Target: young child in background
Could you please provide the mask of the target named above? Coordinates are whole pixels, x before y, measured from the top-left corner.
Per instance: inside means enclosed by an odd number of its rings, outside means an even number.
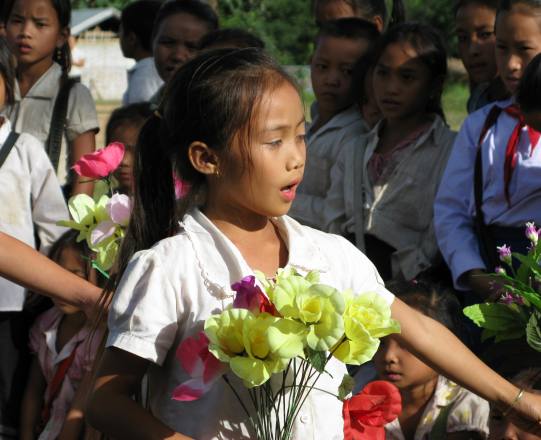
[[[342,140],[344,131],[351,131],[353,126],[363,126],[359,110],[351,93],[353,69],[359,59],[369,51],[379,34],[374,24],[358,18],[345,18],[323,24],[316,38],[316,46],[311,62],[311,78],[316,100],[312,107],[312,123],[307,127],[306,139],[308,147],[308,156],[303,182],[300,186],[291,210],[290,215],[302,223],[323,230],[323,202],[330,187],[330,171],[343,144]]]
[[[42,144],[30,134],[22,133],[17,137],[12,130],[9,120],[0,117],[0,193],[1,214],[0,219],[0,231],[14,237],[35,248],[37,235],[40,242],[40,251],[45,252],[62,233],[64,229],[56,225],[58,221],[67,219],[69,215],[61,192],[59,183]],[[0,438],[17,436],[20,400],[26,379],[28,355],[25,340],[28,334],[27,319],[23,312],[26,295],[24,288],[13,283],[4,278],[0,278],[0,358],[2,365],[0,369],[0,419]],[[15,72],[12,63],[12,56],[4,39],[0,39],[0,109],[14,102]],[[21,260],[19,264],[26,264]]]
[[[123,143],[125,147],[125,153],[119,168],[114,172],[119,184],[119,191],[125,194],[132,195],[134,182],[134,173],[133,169],[134,163],[134,154],[140,130],[152,113],[149,103],[138,103],[115,109],[112,113],[106,127],[106,143],[117,142]]]
[[[373,79],[374,94],[383,118],[371,132],[345,147],[332,172],[332,187],[324,204],[326,230],[347,236],[372,260],[385,280],[394,277],[410,280],[439,263],[439,254],[432,224],[433,218],[432,205],[455,135],[445,123],[441,106],[441,95],[447,71],[447,55],[442,39],[434,29],[426,25],[405,23],[392,28],[381,39],[374,54]]]
[[[218,28],[218,17],[210,5],[199,0],[172,0],[163,3],[156,16],[153,27],[152,37],[154,62],[159,75],[166,84],[180,66],[196,55],[202,37]],[[159,105],[165,88],[163,85],[150,101],[154,109]]]
[[[498,0],[459,0],[455,7],[455,20],[459,54],[468,74],[470,86],[470,96],[467,103],[467,108],[470,113],[494,101],[504,99],[509,95],[498,73],[495,58],[496,37],[494,31]]]
[[[226,28],[224,29],[219,29],[208,33],[200,40],[199,51],[219,48],[254,48],[265,49],[265,43],[256,35],[243,29],[237,28]]]
[[[316,23],[320,27],[324,22],[343,18],[352,17],[356,17],[371,21],[375,24],[379,32],[382,32],[386,26],[388,13],[385,0],[315,0],[314,5],[314,12]],[[389,25],[400,23],[405,20],[405,12],[404,5],[402,0],[392,0],[392,11],[389,20]]]
[[[199,401],[181,402],[170,399],[173,389],[189,377],[174,358],[178,343],[200,331],[206,319],[233,303],[229,285],[258,269],[268,277],[275,276],[277,269],[290,266],[304,274],[311,269],[320,272],[321,282],[342,290],[349,287],[353,292],[373,291],[390,303],[392,316],[401,323],[400,341],[442,373],[513,413],[518,423],[529,424],[532,431],[541,432],[536,422],[541,416],[541,397],[528,392],[518,395],[519,390],[482,364],[445,327],[408,307],[384,288],[374,267],[363,254],[345,240],[301,225],[285,215],[295,196],[296,185],[302,178],[305,157],[303,105],[294,83],[273,60],[257,49],[207,51],[184,65],[170,82],[161,110],[147,121],[139,136],[136,161],[145,165],[136,169],[135,205],[121,253],[109,317],[109,336],[86,417],[101,433],[114,438],[250,438],[246,417],[225,381],[217,381]],[[332,358],[302,407],[293,427],[293,439],[321,438],[328,439],[343,437],[342,404],[333,394],[347,368]],[[192,186],[184,211],[180,213],[174,197],[173,170]],[[147,370],[150,384],[150,410],[146,410],[131,398]]]
[[[519,106],[528,126],[536,130],[541,132],[541,103],[539,99],[541,95],[541,53],[534,57],[525,70],[519,85],[516,96],[516,101]]]
[[[541,436],[528,433],[516,426],[513,422],[503,415],[501,411],[491,406],[489,426],[490,431],[489,440],[541,440]],[[539,394],[541,394],[541,369],[537,367],[521,371],[511,380],[514,384],[522,389]]]
[[[162,85],[163,81],[158,74],[152,54],[152,31],[154,20],[161,5],[160,0],[138,0],[129,4],[122,10],[119,33],[120,46],[124,57],[131,58],[136,61],[135,65],[128,70],[128,86],[122,98],[123,106],[140,102],[148,102]]]
[[[524,233],[524,223],[531,221],[541,225],[541,197],[538,181],[541,170],[541,148],[537,148],[539,143],[539,133],[526,126],[523,117],[512,98],[485,107],[469,116],[464,122],[454,145],[435,203],[435,228],[440,249],[451,270],[455,286],[458,290],[474,292],[480,298],[487,299],[496,294],[491,278],[485,274],[494,270],[495,266],[499,264],[495,246],[510,245],[513,251],[526,253],[529,242]],[[500,4],[496,24],[496,60],[501,77],[510,93],[515,94],[520,80],[528,64],[541,50],[541,0],[503,0]]]
[[[95,151],[95,133],[99,130],[99,126],[94,102],[88,89],[80,83],[70,82],[67,77],[70,67],[70,54],[68,41],[71,12],[70,0],[9,0],[4,6],[6,20],[7,41],[17,61],[17,79],[14,102],[6,111],[15,131],[32,134],[44,144],[61,183],[71,185],[71,194],[82,193],[92,194],[93,184],[69,171],[70,167],[83,155]],[[67,106],[67,110],[54,112],[55,105],[58,101]]]
[[[53,299],[55,306],[38,317],[30,332],[30,349],[34,355],[26,388],[22,402],[20,436],[20,440],[33,440],[76,439],[81,438],[84,431],[84,415],[87,397],[90,390],[91,380],[90,370],[98,347],[102,340],[101,331],[93,332],[84,312],[73,306]],[[96,285],[98,275],[91,265],[92,254],[85,241],[77,242],[78,231],[70,230],[60,237],[50,250],[49,257],[65,269]]]
[[[486,439],[488,434],[489,405],[486,401],[442,376],[416,357],[394,336],[384,337],[375,358],[375,365],[380,379],[391,382],[399,388],[402,399],[402,413],[397,419],[385,426],[387,440],[410,440],[447,439],[465,440]],[[411,307],[437,321],[459,336],[461,332],[461,307],[454,293],[439,286],[423,282],[391,282],[387,287],[394,291],[395,295]]]

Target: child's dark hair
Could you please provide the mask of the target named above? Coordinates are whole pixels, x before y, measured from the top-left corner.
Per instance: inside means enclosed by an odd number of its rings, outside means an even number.
[[[498,7],[498,13],[502,11],[510,11],[514,5],[523,4],[537,10],[541,10],[541,0],[500,0]]]
[[[125,125],[144,125],[145,121],[152,115],[152,111],[150,103],[144,102],[136,103],[115,109],[112,113],[106,125],[105,138],[107,144],[111,142],[113,132],[119,127]]]
[[[146,51],[151,52],[152,50],[152,39],[153,23],[162,4],[160,0],[138,0],[129,4],[122,10],[121,19],[122,28],[124,33],[129,32],[134,33],[142,48]]]
[[[253,134],[256,111],[266,93],[287,82],[296,88],[293,81],[274,60],[259,49],[248,48],[244,49],[217,49],[205,52],[181,67],[174,75],[166,89],[165,96],[158,113],[149,118],[140,132],[135,154],[135,182],[134,207],[126,235],[121,247],[116,280],[120,277],[132,255],[139,250],[149,248],[160,240],[174,234],[177,230],[178,220],[188,208],[200,202],[205,189],[206,177],[193,167],[188,156],[189,147],[194,142],[202,142],[214,150],[225,163],[225,171],[230,166],[243,167],[249,172],[250,158],[249,143]],[[176,205],[173,180],[173,172],[192,186],[189,195],[184,201],[185,205],[181,211]],[[243,164],[228,164],[228,150],[234,142],[240,148]]]
[[[67,29],[69,35],[69,29],[71,17],[71,0],[51,0],[52,5],[57,14],[60,30]],[[60,65],[65,76],[68,74],[71,68],[71,51],[66,37],[66,41],[62,47],[56,50],[53,55],[53,61],[57,62]],[[3,10],[3,16],[7,22],[9,22],[10,16],[16,0],[7,0],[4,5]]]
[[[441,97],[443,90],[443,82],[447,74],[447,53],[443,38],[439,32],[431,26],[420,23],[407,22],[396,26],[388,30],[381,38],[376,45],[373,56],[375,65],[381,57],[387,46],[394,43],[408,43],[416,51],[418,59],[429,69],[432,79],[439,89],[433,91],[427,104],[426,112],[435,113],[445,119],[444,113],[442,108]],[[436,80],[441,80],[441,84],[436,82]]]
[[[457,0],[454,5],[454,15],[456,16],[459,9],[473,4],[474,5],[484,6],[485,7],[492,10],[497,11],[499,6],[500,0]]]
[[[203,50],[217,46],[224,48],[225,47],[238,48],[240,49],[245,48],[254,48],[265,49],[265,43],[256,35],[243,29],[237,28],[228,28],[224,29],[219,29],[205,35],[201,40],[198,49]]]
[[[368,76],[373,70],[373,61],[374,53],[372,48],[368,52],[358,59],[353,68],[351,88],[351,93],[360,109],[366,102],[365,97],[366,94],[365,89],[365,82]]]
[[[211,6],[199,0],[170,0],[163,3],[156,16],[153,26],[152,38],[153,40],[162,22],[169,17],[176,14],[183,13],[191,15],[195,17],[199,20],[207,24],[208,30],[209,32],[218,29],[219,25],[219,20],[217,15]]]
[[[442,285],[425,280],[417,281],[391,281],[385,285],[392,292],[403,302],[427,316],[439,322],[460,338],[463,334],[462,307],[454,291]]]
[[[539,99],[541,95],[541,54],[537,54],[530,62],[526,68],[520,81],[516,97],[516,101],[520,106],[522,111],[527,113],[541,111],[541,103]]]
[[[84,264],[85,279],[89,280],[92,270],[92,265],[91,261],[94,255],[88,246],[85,240],[77,242],[77,238],[79,235],[79,231],[70,229],[59,237],[52,246],[49,251],[48,256],[50,259],[57,263],[59,262],[62,252],[68,248],[72,248],[78,252]]]
[[[0,38],[0,74],[4,81],[6,96],[6,104],[10,105],[14,103],[14,89],[16,77],[15,68],[12,56],[6,41],[5,38]]]
[[[384,24],[387,23],[388,17],[388,12],[385,0],[341,0],[345,3],[349,5],[357,16],[371,21],[379,16]],[[400,23],[405,20],[405,8],[403,0],[392,0],[392,8],[388,23],[389,27]],[[337,1],[335,0],[314,0],[314,11],[318,6],[319,4],[328,2],[329,1]],[[317,23],[320,25],[324,23]]]
[[[364,19],[353,17],[348,17],[325,22],[320,27],[316,37],[316,48],[319,41],[322,37],[332,37],[352,39],[363,39],[375,42],[378,38],[380,34],[375,24]]]

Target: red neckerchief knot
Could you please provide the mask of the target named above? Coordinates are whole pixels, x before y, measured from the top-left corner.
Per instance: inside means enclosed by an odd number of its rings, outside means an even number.
[[[366,385],[364,389],[358,394],[344,401],[343,406],[344,430],[344,440],[385,440],[385,433],[384,426],[397,418],[400,414],[402,409],[400,393],[396,386],[388,382],[382,381],[375,381]]]
[[[509,188],[513,172],[516,166],[517,160],[517,150],[522,130],[525,126],[527,126],[523,115],[518,105],[517,104],[513,104],[503,109],[504,112],[518,121],[510,137],[506,148],[504,170],[505,196],[509,205],[510,203],[510,199]],[[528,126],[528,130],[530,145],[531,143],[530,155],[532,154],[539,140],[541,133]]]

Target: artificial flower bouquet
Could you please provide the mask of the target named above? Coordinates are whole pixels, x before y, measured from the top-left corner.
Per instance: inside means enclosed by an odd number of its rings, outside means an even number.
[[[231,287],[236,293],[233,304],[219,314],[213,315],[205,321],[204,331],[183,341],[177,351],[178,360],[192,378],[174,389],[173,399],[184,401],[196,400],[212,387],[216,380],[224,380],[239,401],[247,416],[249,425],[259,440],[287,440],[291,438],[294,422],[309,393],[316,388],[318,379],[325,371],[327,363],[333,358],[347,364],[360,365],[372,359],[379,345],[379,338],[400,331],[399,324],[391,318],[390,306],[376,293],[364,293],[356,296],[351,291],[341,292],[330,286],[319,283],[319,273],[311,272],[303,276],[291,267],[279,271],[272,281],[257,273],[260,288],[254,276],[248,276]],[[350,408],[363,412],[366,405],[359,402],[353,403],[347,398],[353,387],[353,381],[347,374],[335,396],[348,402],[344,415],[349,430],[353,426],[363,429],[357,416],[351,423]],[[383,423],[396,418],[396,392],[392,400],[393,411],[387,412],[379,409],[379,417],[366,419]],[[377,398],[369,400],[372,410],[375,402],[388,402],[391,392],[383,385]],[[229,371],[241,379],[247,392],[241,394],[228,377]]]
[[[131,199],[126,195],[115,192],[117,184],[113,174],[120,164],[123,158],[125,149],[123,144],[115,142],[91,154],[83,155],[72,168],[79,175],[96,182],[93,197],[83,194],[75,195],[69,199],[68,204],[71,220],[61,221],[59,224],[79,231],[78,241],[86,240],[90,249],[95,252],[96,257],[92,262],[92,266],[108,279],[108,271],[115,260],[130,217],[132,206]]]
[[[535,350],[541,352],[541,331],[540,327],[541,313],[541,297],[540,293],[541,281],[541,243],[538,238],[540,232],[533,223],[527,223],[525,233],[531,244],[526,255],[514,252],[506,245],[497,248],[500,260],[506,266],[496,268],[495,276],[500,279],[504,293],[497,302],[478,304],[464,308],[464,314],[476,323],[479,327],[483,328],[483,340],[493,337],[498,342],[526,337],[527,344]],[[515,271],[513,266],[514,258],[520,263]]]

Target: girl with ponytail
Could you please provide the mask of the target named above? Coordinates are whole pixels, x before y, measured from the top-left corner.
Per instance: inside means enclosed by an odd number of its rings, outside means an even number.
[[[314,12],[317,24],[320,25],[324,22],[341,18],[350,17],[357,17],[373,22],[381,33],[386,26],[390,27],[405,21],[405,6],[402,0],[393,0],[391,12],[389,16],[385,0],[315,0],[314,5]]]
[[[170,399],[175,387],[189,378],[174,358],[179,342],[200,332],[206,319],[233,304],[231,285],[258,270],[270,278],[287,265],[303,273],[312,269],[320,273],[321,282],[343,290],[376,292],[392,305],[393,317],[402,322],[402,341],[427,362],[503,408],[512,404],[519,420],[537,420],[541,415],[541,398],[525,393],[513,401],[519,390],[488,369],[440,325],[415,312],[387,291],[369,260],[345,240],[301,225],[286,215],[303,175],[305,155],[303,106],[296,86],[277,64],[260,50],[251,48],[210,50],[185,64],[172,76],[159,112],[146,123],[138,139],[136,166],[135,207],[122,251],[109,314],[109,334],[88,408],[88,420],[99,430],[111,438],[230,439],[254,438],[244,413],[224,379],[215,382],[198,401],[182,402]],[[325,439],[343,437],[342,404],[334,395],[346,368],[333,359],[327,365],[328,375],[322,376],[300,409],[300,416],[294,423],[292,439]],[[173,172],[191,184],[191,193],[182,207],[175,204]],[[131,398],[148,372],[150,408],[148,412]]]
[[[91,195],[93,184],[67,171],[83,155],[95,151],[95,135],[99,128],[95,105],[88,88],[67,78],[71,65],[71,58],[68,40],[70,32],[71,5],[69,0],[10,0],[4,3],[4,15],[6,22],[7,41],[17,61],[17,80],[14,104],[7,109],[7,114],[15,130],[33,135],[44,144],[60,182],[69,185],[68,192],[73,194],[85,192]]]

